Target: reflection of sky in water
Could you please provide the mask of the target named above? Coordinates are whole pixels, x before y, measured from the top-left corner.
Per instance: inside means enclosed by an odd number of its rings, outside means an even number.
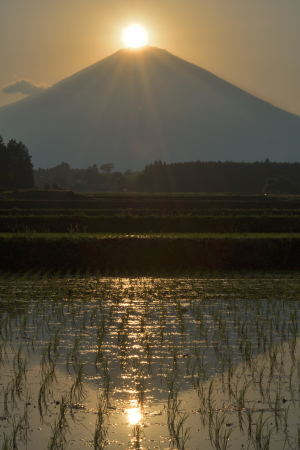
[[[252,356],[265,351],[266,344],[279,342],[288,332],[287,323],[294,312],[294,299],[288,300],[280,298],[281,281],[271,280],[246,280],[242,283],[236,280],[188,280],[184,279],[166,280],[155,279],[129,280],[124,279],[90,280],[79,279],[75,284],[72,280],[65,284],[72,286],[71,300],[68,296],[69,291],[63,284],[58,282],[57,291],[41,299],[39,295],[44,294],[43,289],[31,286],[30,294],[32,299],[29,306],[25,334],[39,333],[34,343],[47,343],[50,335],[54,336],[58,329],[62,354],[60,365],[65,366],[66,354],[71,361],[75,345],[85,368],[85,374],[90,380],[102,378],[97,373],[97,354],[99,364],[103,358],[107,358],[114,388],[125,393],[133,389],[141,396],[150,389],[161,395],[161,379],[167,379],[171,372],[176,372],[181,389],[192,388],[189,376],[200,359],[204,379],[226,368],[225,360],[231,358],[231,363],[237,364],[242,360],[245,350]],[[263,297],[270,293],[277,297],[266,303]],[[235,284],[244,297],[239,297]],[[260,285],[264,285],[264,291],[260,292]],[[278,333],[279,327],[284,333]],[[230,345],[230,356],[227,351]]]
[[[40,351],[45,352],[50,338],[54,342],[57,336],[59,349],[57,365],[63,373],[73,373],[78,361],[83,365],[84,380],[95,388],[95,396],[98,389],[102,392],[109,391],[111,407],[111,415],[118,427],[123,423],[141,432],[140,426],[151,423],[154,427],[156,413],[159,418],[163,411],[162,402],[169,398],[172,389],[180,394],[191,406],[195,400],[191,397],[199,380],[205,382],[215,375],[265,352],[276,344],[289,341],[294,331],[297,336],[300,313],[298,284],[284,279],[181,279],[89,279],[43,281],[30,283],[23,280],[23,287],[0,285],[0,297],[11,289],[22,304],[22,310],[9,311],[10,325],[8,332],[14,342],[32,343],[35,353],[28,353],[36,363],[40,357]],[[156,407],[160,404],[159,411],[150,411],[150,405]],[[138,441],[143,438],[138,434]]]

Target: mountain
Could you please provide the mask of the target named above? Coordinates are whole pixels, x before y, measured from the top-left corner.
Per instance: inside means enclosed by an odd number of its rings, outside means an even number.
[[[172,162],[199,160],[218,160],[251,161],[269,159],[276,161],[297,161],[300,148],[300,118],[257,98],[210,73],[163,50],[151,46],[140,50],[121,50],[97,63],[69,77],[43,92],[10,105],[0,108],[0,134],[6,139],[13,137],[24,141],[31,153],[35,167],[51,167],[65,160],[74,167],[86,167],[94,163],[98,164],[113,162],[117,169],[138,169],[157,159]]]

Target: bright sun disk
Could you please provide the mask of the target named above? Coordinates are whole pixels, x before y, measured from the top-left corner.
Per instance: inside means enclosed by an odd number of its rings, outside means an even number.
[[[133,24],[124,29],[122,33],[122,40],[125,46],[131,48],[139,48],[144,46],[148,44],[149,38],[149,36],[147,30],[142,26],[138,24]]]

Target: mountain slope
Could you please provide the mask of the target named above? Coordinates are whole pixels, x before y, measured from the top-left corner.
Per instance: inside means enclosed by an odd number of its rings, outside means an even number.
[[[30,149],[35,166],[52,166],[64,160],[76,167],[83,167],[95,163],[114,162],[118,169],[140,168],[158,158],[170,162],[196,160],[242,160],[246,161],[263,160],[268,157],[273,160],[296,161],[300,145],[300,118],[277,108],[249,94],[206,71],[160,49],[149,47],[141,51],[122,50],[60,82],[44,92],[0,109],[0,133],[6,138],[15,137],[24,141]]]

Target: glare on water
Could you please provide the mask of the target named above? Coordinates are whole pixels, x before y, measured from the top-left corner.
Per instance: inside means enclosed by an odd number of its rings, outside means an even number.
[[[98,448],[139,448],[221,449],[260,448],[282,450],[283,446],[298,448],[298,424],[300,397],[300,277],[277,277],[272,275],[257,278],[221,276],[207,279],[103,278],[30,278],[0,279],[0,418],[0,434],[7,448],[16,444],[19,449],[39,450],[64,447],[79,450],[84,446]]]
[[[141,409],[138,405],[137,401],[135,400],[131,400],[131,405],[129,408],[125,409],[125,411],[127,415],[128,423],[131,425],[139,425],[141,422],[142,418],[142,414]]]

